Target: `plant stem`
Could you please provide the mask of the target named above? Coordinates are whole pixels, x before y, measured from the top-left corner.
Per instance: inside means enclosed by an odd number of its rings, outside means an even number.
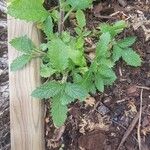
[[[65,16],[63,20],[63,24],[64,23],[71,13],[73,11],[75,7],[73,8],[70,9],[70,10]]]
[[[63,75],[63,77],[61,81],[61,83],[65,83],[67,80],[68,76],[68,72],[65,72]]]
[[[58,27],[58,31],[60,35],[62,34],[64,25],[63,21],[64,19],[64,13],[63,4],[63,0],[59,0],[60,13],[60,17]]]

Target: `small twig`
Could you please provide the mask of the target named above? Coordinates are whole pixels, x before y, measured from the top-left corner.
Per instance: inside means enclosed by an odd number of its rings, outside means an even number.
[[[138,88],[146,90],[150,90],[150,88],[149,87],[141,86],[135,86]]]
[[[119,65],[119,75],[122,77],[123,76],[122,71],[122,69]]]
[[[60,35],[62,34],[64,25],[63,19],[64,21],[64,12],[62,2],[62,0],[59,0],[60,14],[59,22],[58,27],[58,31]]]
[[[64,125],[62,126],[58,129],[58,133],[56,139],[55,137],[55,141],[59,141],[63,134],[65,130],[65,126]]]
[[[122,139],[117,149],[117,150],[121,150],[120,149],[130,134],[134,128],[137,122],[138,122],[140,111],[136,114],[136,116],[135,117],[129,126]],[[147,107],[145,106],[141,109],[143,110]]]
[[[116,17],[109,16],[101,15],[97,14],[99,15],[95,15],[95,17],[105,19],[116,19]]]
[[[112,123],[113,122],[124,129],[125,130],[127,130],[127,128],[121,124],[116,121],[112,119]],[[132,135],[132,136],[137,143],[138,143],[138,141],[135,136]]]
[[[63,20],[63,24],[64,23],[71,13],[74,9],[73,7],[71,10],[70,8],[70,10],[65,16]]]
[[[141,141],[140,128],[141,130],[141,121],[142,111],[143,97],[143,89],[141,89],[140,100],[140,104],[139,117],[138,127],[137,131],[137,135],[139,146],[139,150],[142,150]]]

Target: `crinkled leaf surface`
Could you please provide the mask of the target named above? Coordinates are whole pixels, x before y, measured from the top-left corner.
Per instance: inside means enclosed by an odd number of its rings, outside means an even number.
[[[30,53],[36,48],[34,44],[31,40],[32,39],[29,39],[26,35],[24,36],[18,37],[11,40],[10,43],[16,50],[29,54],[27,53]]]
[[[68,66],[68,57],[69,59],[68,52],[68,48],[62,40],[58,39],[56,39],[52,40],[49,44],[48,51],[48,57],[49,57],[52,64],[53,68],[59,71],[65,70]]]
[[[115,45],[114,44],[113,49],[112,53],[113,51],[112,58],[115,63],[117,61],[121,58],[123,49],[122,50],[119,46]]]
[[[126,48],[131,46],[135,43],[136,39],[136,37],[128,37],[124,39],[117,42],[117,45],[122,48]]]
[[[126,49],[125,49],[122,54],[122,57],[125,62],[129,65],[136,67],[141,66],[142,61],[139,55],[134,51],[130,48]]]
[[[68,109],[66,105],[62,105],[60,99],[60,98],[61,97],[57,96],[52,99],[51,108],[51,115],[55,126],[57,127],[61,127],[64,123],[67,117],[67,113]]]
[[[52,97],[56,95],[61,91],[62,87],[62,85],[60,83],[56,82],[50,82],[46,83],[42,85],[36,89],[32,92],[32,96],[38,98],[42,98],[40,99],[47,98],[45,99]]]
[[[12,62],[10,67],[11,71],[16,71],[23,68],[31,59],[31,56],[29,55],[24,55],[26,54],[22,55],[18,57]]]
[[[76,13],[76,16],[77,22],[80,28],[82,28],[86,26],[86,19],[83,11],[82,10],[78,10]]]
[[[43,0],[13,0],[8,7],[8,14],[9,14],[14,17],[20,19],[26,20],[27,21],[31,21],[42,22],[47,18],[48,14],[48,13],[43,6]]]
[[[66,86],[65,91],[69,96],[75,99],[83,100],[85,97],[86,99],[86,97],[88,94],[86,90],[80,85],[76,84],[68,83]]]
[[[49,15],[43,23],[42,28],[44,32],[48,39],[52,39],[51,38],[53,34],[53,24],[51,16]]]
[[[99,56],[106,56],[106,54],[109,48],[109,44],[111,40],[111,36],[109,32],[105,32],[107,33],[103,33],[100,37],[100,39],[97,45],[96,50],[96,55]]]
[[[41,77],[42,77],[46,78],[51,76],[52,75],[57,71],[50,66],[46,65],[42,65],[40,69],[40,73]]]

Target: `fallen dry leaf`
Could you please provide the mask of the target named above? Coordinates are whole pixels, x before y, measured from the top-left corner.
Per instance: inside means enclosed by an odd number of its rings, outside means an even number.
[[[89,106],[94,106],[96,102],[95,98],[92,97],[88,97],[88,99],[87,97],[85,101],[86,105],[85,103],[86,107]]]

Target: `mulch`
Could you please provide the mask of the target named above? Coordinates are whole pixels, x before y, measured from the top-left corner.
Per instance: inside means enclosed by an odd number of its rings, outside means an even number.
[[[8,72],[8,57],[7,40],[7,27],[6,10],[6,3],[4,0],[0,0],[0,150],[10,150],[10,125],[9,108],[9,89]]]

